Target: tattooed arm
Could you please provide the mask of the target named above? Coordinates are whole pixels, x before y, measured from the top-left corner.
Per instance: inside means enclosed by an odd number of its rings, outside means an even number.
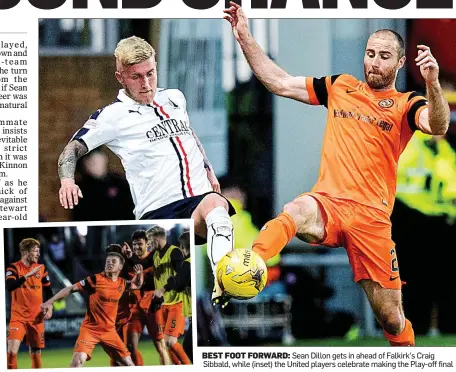
[[[192,128],[192,133],[195,139],[197,145],[201,152],[203,156],[204,167],[205,167],[207,174],[209,180],[212,187],[213,191],[220,193],[221,191],[220,185],[216,176],[213,170],[213,168],[209,160],[199,139],[193,129]]]
[[[59,156],[58,165],[58,171],[61,182],[59,193],[60,204],[66,209],[73,209],[74,206],[78,204],[78,200],[83,197],[81,190],[75,183],[74,176],[75,174],[76,164],[79,159],[88,152],[87,146],[82,142],[74,140],[70,142]]]

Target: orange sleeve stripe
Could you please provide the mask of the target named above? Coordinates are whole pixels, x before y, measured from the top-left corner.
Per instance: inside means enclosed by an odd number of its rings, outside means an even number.
[[[12,267],[8,267],[7,270],[7,271],[11,271],[12,272],[17,273],[17,271],[15,267],[11,266]]]
[[[320,105],[320,104],[317,98],[313,85],[313,78],[311,77],[306,77],[306,88],[308,92],[309,96],[310,103],[313,105]]]
[[[19,279],[15,276],[10,276],[12,275],[8,276],[7,275],[6,280],[7,280],[11,278],[12,279]]]
[[[42,287],[47,287],[51,285],[51,283],[49,282],[41,284],[44,286]]]

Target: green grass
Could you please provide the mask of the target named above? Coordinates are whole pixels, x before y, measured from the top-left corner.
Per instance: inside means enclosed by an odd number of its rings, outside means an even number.
[[[67,368],[69,367],[73,352],[73,348],[61,348],[59,349],[44,349],[42,352],[42,368]],[[139,348],[144,360],[144,365],[159,365],[159,360],[158,355],[152,342],[150,341],[140,341]],[[85,363],[84,367],[109,367],[110,365],[109,358],[102,348],[97,344],[92,354],[92,359]],[[27,368],[31,368],[31,360],[27,352],[20,352],[18,355],[18,368],[24,369]]]
[[[324,346],[347,347],[352,347],[365,346],[369,347],[378,346],[389,346],[387,340],[382,337],[376,338],[359,338],[352,341],[348,341],[344,339],[327,339],[305,340],[298,340],[291,346],[318,347]],[[427,346],[431,347],[446,346],[456,346],[456,334],[451,336],[439,336],[435,337],[417,336],[416,341],[416,346]]]

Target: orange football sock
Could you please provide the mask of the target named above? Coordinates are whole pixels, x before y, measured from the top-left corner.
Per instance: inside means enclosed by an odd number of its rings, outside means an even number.
[[[171,348],[172,350],[179,359],[181,363],[182,364],[186,365],[190,365],[192,363],[191,362],[184,350],[181,344],[177,343],[175,343]]]
[[[384,335],[388,340],[390,344],[390,346],[415,346],[415,337],[411,322],[407,319],[406,318],[404,330],[401,333],[397,335],[392,335],[384,331]]]
[[[32,362],[32,368],[42,368],[41,354],[30,354],[30,355]]]
[[[10,369],[17,369],[17,354],[13,353],[7,353],[7,368]]]
[[[297,229],[296,225],[292,217],[285,212],[282,212],[274,219],[266,223],[260,231],[258,238],[253,243],[252,249],[261,256],[264,261],[266,261],[280,252],[292,239],[296,235]]]
[[[144,366],[144,363],[142,355],[139,350],[135,349],[131,352],[131,354],[132,360],[136,367],[137,366]]]
[[[180,361],[180,360],[171,348],[167,350],[169,351],[168,352],[171,359],[174,365],[178,365],[183,364]]]

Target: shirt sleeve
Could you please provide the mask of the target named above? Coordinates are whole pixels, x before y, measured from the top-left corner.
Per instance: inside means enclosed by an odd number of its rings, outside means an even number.
[[[41,280],[43,287],[50,287],[51,285],[51,284],[50,280],[49,275],[44,265],[43,266],[42,270],[43,270],[42,280]]]
[[[97,276],[93,275],[82,280],[77,283],[77,287],[79,291],[84,292],[90,294],[95,293],[96,285],[96,277]]]
[[[313,105],[322,105],[326,107],[328,106],[328,99],[330,91],[332,86],[336,80],[340,75],[333,75],[319,78],[311,77],[306,77],[306,88],[308,92],[309,96],[310,103]]]
[[[181,267],[184,260],[183,254],[181,250],[179,248],[175,247],[171,253],[171,261],[173,268],[177,273]]]
[[[104,144],[106,144],[114,140],[117,136],[116,129],[114,125],[113,126],[112,114],[108,113],[103,109],[98,110],[92,114],[82,127],[72,137],[71,141],[76,140],[85,143],[89,151],[90,151]]]
[[[406,107],[406,112],[405,119],[410,129],[414,131],[418,129],[418,123],[420,114],[424,109],[429,107],[427,99],[423,96],[413,91],[408,97],[408,101]]]
[[[167,285],[166,283],[165,288],[168,292],[170,290],[183,291],[186,287],[190,286],[191,274],[191,269],[190,271],[191,266],[189,262],[183,261],[181,268],[177,272],[175,276],[171,276],[168,280]]]
[[[15,290],[21,286],[26,280],[24,276],[20,277],[18,277],[18,275],[17,271],[14,266],[11,266],[7,268],[6,275],[6,285],[8,292],[11,292]]]

